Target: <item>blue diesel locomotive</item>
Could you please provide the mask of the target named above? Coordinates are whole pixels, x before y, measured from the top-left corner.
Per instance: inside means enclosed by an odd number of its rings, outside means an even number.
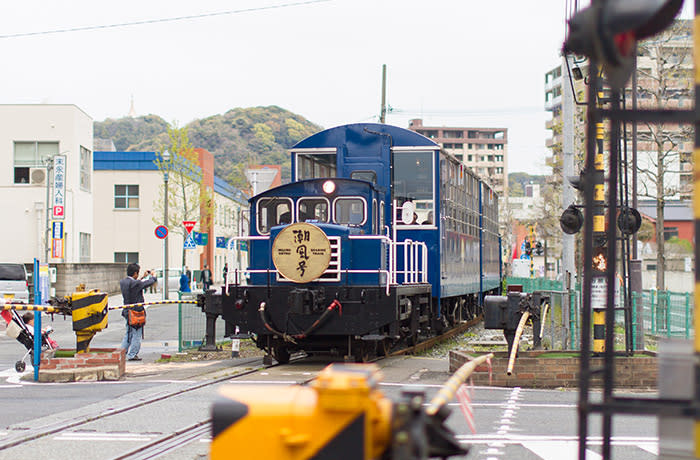
[[[491,188],[435,142],[413,131],[382,124],[350,124],[329,129],[306,138],[292,148],[292,182],[251,197],[249,235],[237,238],[247,240],[249,252],[249,268],[243,272],[231,271],[222,293],[208,293],[208,302],[219,304],[228,337],[238,331],[251,334],[257,345],[284,364],[292,351],[331,352],[360,361],[387,353],[396,342],[413,343],[482,314],[481,300],[485,295],[498,293],[501,275],[500,242],[498,231],[498,198]]]

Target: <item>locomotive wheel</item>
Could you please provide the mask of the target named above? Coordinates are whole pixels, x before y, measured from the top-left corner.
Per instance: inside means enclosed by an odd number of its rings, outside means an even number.
[[[272,354],[276,361],[280,364],[285,364],[289,363],[290,359],[290,354],[287,347],[281,346],[273,347]]]
[[[390,339],[383,339],[383,340],[377,343],[377,355],[380,357],[388,356],[389,353],[391,349],[391,344],[389,340]]]
[[[26,368],[26,363],[23,361],[17,361],[15,364],[15,370],[20,373],[23,372]]]
[[[377,342],[366,342],[357,345],[356,349],[358,350],[354,360],[359,363],[365,363],[369,362],[372,358],[376,356],[377,352]]]

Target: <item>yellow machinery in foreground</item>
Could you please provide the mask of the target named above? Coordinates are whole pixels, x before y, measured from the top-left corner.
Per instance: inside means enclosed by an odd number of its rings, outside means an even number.
[[[362,459],[403,460],[441,458],[466,454],[468,449],[463,447],[444,423],[450,413],[446,404],[475,367],[493,356],[486,355],[466,363],[447,383],[429,405],[425,406],[425,394],[421,391],[404,391],[398,403],[389,399],[377,388],[382,375],[376,364],[332,364],[325,368],[309,386],[298,386],[234,385],[223,387],[212,409],[212,440],[210,456],[212,460],[248,458],[286,460],[311,459]]]

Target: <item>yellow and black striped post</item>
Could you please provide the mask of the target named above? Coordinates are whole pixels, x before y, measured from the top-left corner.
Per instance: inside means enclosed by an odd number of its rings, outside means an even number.
[[[695,404],[700,403],[700,249],[697,239],[700,234],[700,116],[697,110],[700,104],[700,0],[695,0],[694,35],[695,96],[695,112],[694,129],[695,133],[693,158],[694,170],[694,191],[693,195],[694,213],[694,231],[696,240],[695,249],[695,278],[694,301],[694,324],[695,336],[694,340],[695,368]],[[700,421],[696,420],[694,426],[694,443],[695,457],[700,459]]]
[[[88,292],[75,292],[70,297],[71,312],[73,327],[76,337],[76,353],[85,353],[89,351],[89,344],[95,334],[103,329],[107,326],[108,316],[108,311],[107,306],[108,298],[107,294],[96,290],[92,290]]]
[[[595,170],[592,175],[594,183],[593,210],[593,264],[592,283],[594,291],[593,300],[607,298],[606,281],[606,273],[607,265],[605,261],[607,254],[607,250],[605,246],[606,230],[605,204],[604,167],[604,125],[601,121],[596,126],[596,142],[597,146],[594,163]],[[596,302],[592,305],[593,335],[592,351],[597,354],[605,352],[605,303]],[[599,91],[598,96],[599,101],[603,98],[604,94]]]

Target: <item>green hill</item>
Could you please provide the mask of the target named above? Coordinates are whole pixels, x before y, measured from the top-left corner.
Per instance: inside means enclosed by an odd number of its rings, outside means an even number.
[[[215,156],[215,174],[228,180],[235,185],[241,186],[240,173],[246,164],[275,164],[282,165],[283,182],[290,180],[290,161],[287,150],[298,141],[322,129],[301,116],[276,106],[267,107],[235,108],[223,114],[195,120],[185,126],[192,145],[197,148],[204,148]],[[167,142],[167,122],[157,115],[149,115],[133,118],[110,119],[94,123],[94,138],[112,139],[117,151],[143,151],[160,150]]]

